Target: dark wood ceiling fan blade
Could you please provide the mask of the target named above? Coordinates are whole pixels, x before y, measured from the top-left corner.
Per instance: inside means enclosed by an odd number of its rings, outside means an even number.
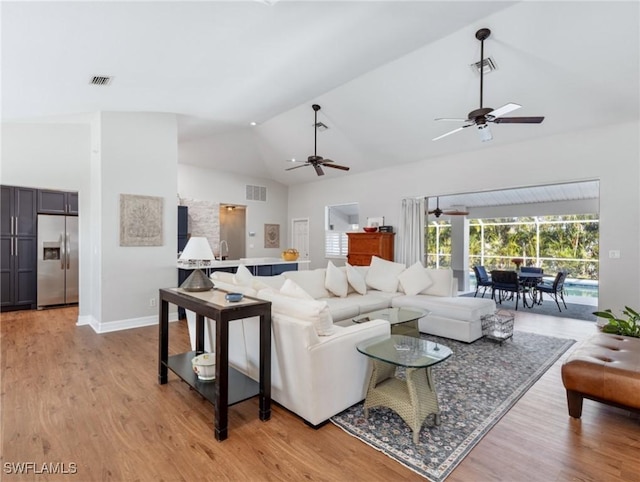
[[[443,214],[448,215],[467,215],[470,213],[466,211],[454,210],[452,211],[444,211]]]
[[[324,175],[324,170],[323,172],[322,168],[320,164],[313,164],[313,166],[318,176],[320,176]]]
[[[311,164],[307,163],[303,163],[286,169],[284,170],[288,171],[302,167],[308,166]]]
[[[539,124],[544,120],[545,116],[535,116],[533,117],[498,117],[491,121],[492,122],[497,124],[504,123],[510,123],[533,124]]]
[[[351,169],[349,167],[336,164],[329,160],[325,160],[322,164],[323,166],[341,170],[348,171]],[[327,163],[327,161],[329,162],[331,163]]]

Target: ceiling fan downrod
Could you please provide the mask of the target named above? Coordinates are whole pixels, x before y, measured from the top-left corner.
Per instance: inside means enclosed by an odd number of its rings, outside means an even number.
[[[481,43],[481,55],[479,67],[480,71],[480,109],[484,108],[483,107],[483,89],[484,55],[484,41],[489,37],[491,33],[490,29],[486,28],[482,28],[476,32],[475,36]]]
[[[322,108],[317,104],[313,104],[312,107],[314,111],[314,160],[317,160],[317,134],[318,126],[317,115],[318,111]]]

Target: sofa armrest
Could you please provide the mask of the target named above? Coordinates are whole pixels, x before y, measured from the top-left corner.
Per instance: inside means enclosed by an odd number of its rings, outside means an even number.
[[[390,323],[386,320],[377,319],[369,322],[347,327],[328,337],[321,337],[321,342],[309,347],[307,371],[304,373],[309,391],[305,393],[306,400],[299,400],[308,407],[306,419],[313,424],[317,424],[342,411],[365,398],[367,386],[371,371],[369,358],[357,351],[356,345],[365,340],[390,334]]]

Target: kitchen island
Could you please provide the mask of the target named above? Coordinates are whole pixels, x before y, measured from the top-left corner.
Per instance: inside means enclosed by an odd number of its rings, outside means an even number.
[[[239,265],[244,265],[250,270],[253,275],[260,276],[274,276],[282,273],[286,271],[294,271],[298,270],[300,264],[308,265],[311,261],[307,260],[285,261],[280,258],[272,257],[257,258],[242,258],[235,260],[216,260],[201,264],[201,269],[208,275],[215,271],[221,271],[235,273]],[[179,271],[178,286],[186,279],[197,266],[195,262],[184,262],[178,261],[177,266]]]

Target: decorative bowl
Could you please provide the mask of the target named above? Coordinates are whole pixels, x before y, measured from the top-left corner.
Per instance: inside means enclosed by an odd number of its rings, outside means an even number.
[[[197,375],[199,380],[208,381],[215,380],[215,355],[212,353],[204,353],[197,356],[192,359],[192,366],[193,370]]]
[[[242,300],[244,295],[241,293],[228,293],[225,295],[225,299],[230,302],[238,302]]]
[[[299,252],[295,249],[291,248],[286,250],[282,252],[282,259],[286,261],[295,261],[297,260],[299,256]]]
[[[368,226],[363,228],[365,232],[370,233],[372,233],[377,232],[378,228],[377,226]]]

